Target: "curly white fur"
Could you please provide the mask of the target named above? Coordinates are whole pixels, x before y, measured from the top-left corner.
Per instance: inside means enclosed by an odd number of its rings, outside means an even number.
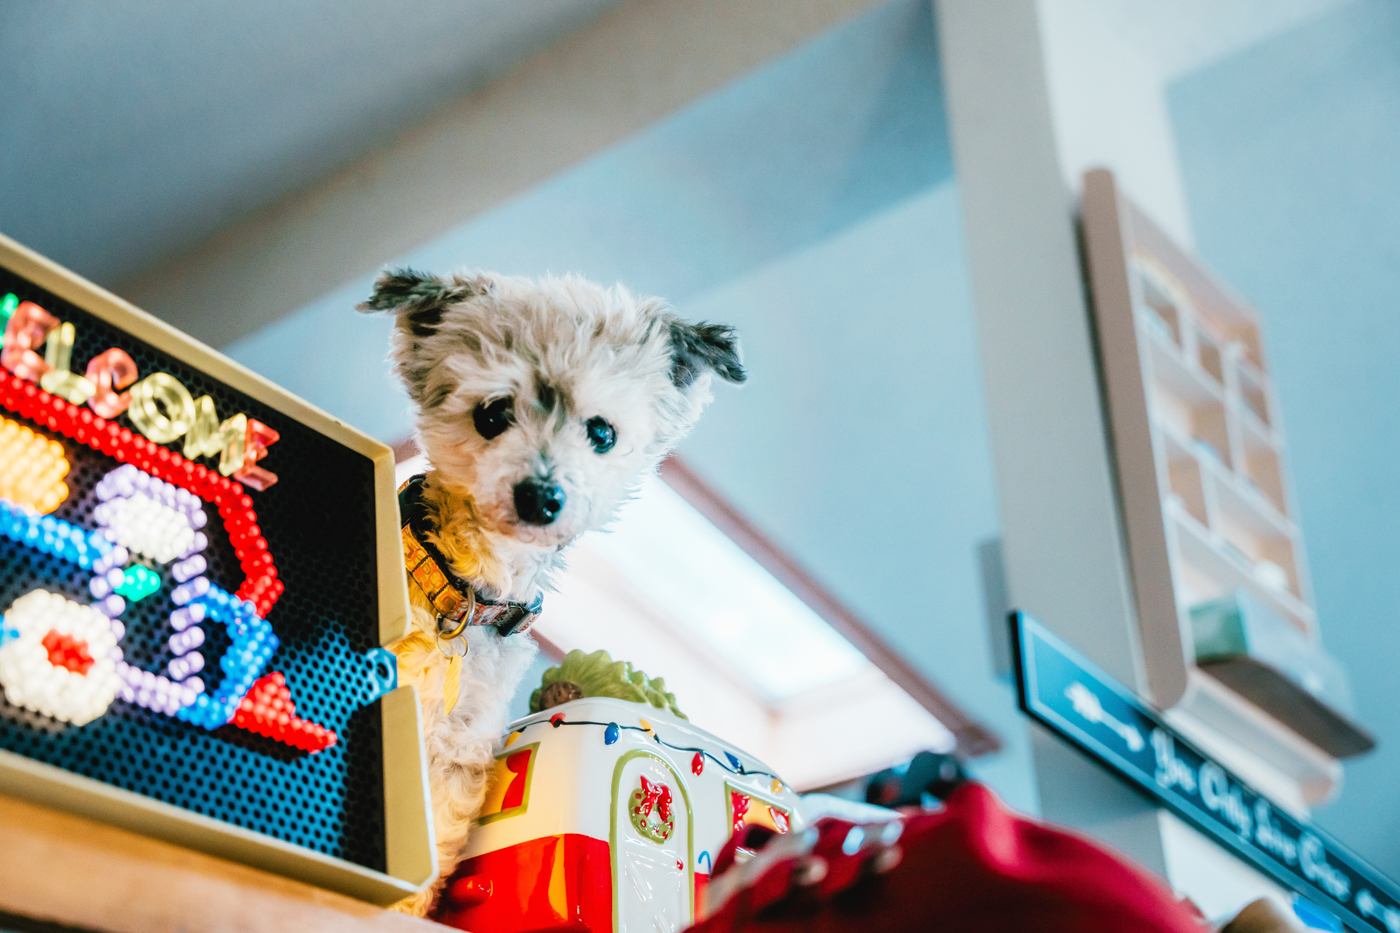
[[[391,358],[415,405],[418,435],[432,467],[424,494],[437,528],[431,538],[453,565],[453,571],[486,597],[530,602],[563,564],[563,550],[584,531],[601,528],[692,425],[710,399],[711,375],[742,383],[737,340],[727,326],[685,323],[658,299],[634,297],[623,287],[603,288],[573,276],[533,281],[487,274],[456,275],[446,280],[405,269],[383,274],[362,310],[390,310],[398,316]],[[470,628],[457,704],[445,715],[442,697],[444,662],[421,649],[407,663],[401,651],[401,671],[421,692],[441,881],[400,908],[422,915],[458,861],[485,795],[494,742],[503,730],[508,704],[537,649],[527,634],[501,638],[493,628]],[[531,481],[552,483],[563,493],[562,509],[548,522],[522,520],[515,502],[516,485]],[[479,406],[508,399],[510,427],[496,436],[484,437],[473,424]],[[413,606],[412,632],[432,636],[437,620],[422,594],[410,583]],[[589,438],[588,421],[600,418],[616,431],[616,443],[601,452]]]
[[[424,916],[451,873],[468,839],[471,824],[479,812],[493,766],[493,746],[505,726],[508,703],[536,653],[536,643],[526,635],[501,639],[493,629],[479,627],[468,630],[469,653],[462,666],[459,700],[449,716],[444,713],[440,677],[422,695],[424,737],[429,763],[429,779],[439,866],[439,881],[400,906],[404,911]],[[414,607],[414,626],[434,626],[434,616],[420,607]]]

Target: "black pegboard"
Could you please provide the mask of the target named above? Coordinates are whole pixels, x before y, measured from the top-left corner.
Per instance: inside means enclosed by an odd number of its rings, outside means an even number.
[[[265,491],[247,490],[285,590],[266,618],[281,644],[262,673],[284,673],[298,716],[336,731],[338,743],[313,755],[229,725],[213,731],[116,699],[104,715],[83,726],[68,725],[8,704],[0,691],[0,748],[191,811],[382,872],[385,866],[382,730],[370,649],[378,646],[378,607],[373,464],[368,458],[240,393],[0,267],[0,296],[11,292],[77,327],[72,369],[80,373],[90,358],[112,346],[130,353],[142,377],[159,370],[175,376],[196,397],[210,395],[221,419],[241,411],[281,434],[261,465],[278,474],[279,482]],[[0,536],[0,614],[25,593],[41,587],[83,603],[93,602],[87,588],[90,572]],[[174,582],[168,566],[154,565],[164,578],[160,592],[129,605],[121,617],[127,631],[120,644],[128,664],[164,674]],[[60,442],[70,463],[69,496],[53,515],[83,528],[93,530],[94,485],[120,462],[4,410],[0,413]],[[215,506],[206,503],[208,579],[228,592],[236,592],[244,577]],[[205,680],[211,693],[222,675],[216,660],[230,642],[222,625],[206,624]],[[166,446],[179,454],[181,440]]]

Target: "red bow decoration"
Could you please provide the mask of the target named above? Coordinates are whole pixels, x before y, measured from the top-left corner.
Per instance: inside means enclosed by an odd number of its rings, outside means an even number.
[[[643,819],[649,817],[654,806],[659,817],[668,824],[671,819],[672,794],[668,785],[664,783],[653,783],[644,776],[640,776],[640,780],[643,794],[643,798],[639,805]]]

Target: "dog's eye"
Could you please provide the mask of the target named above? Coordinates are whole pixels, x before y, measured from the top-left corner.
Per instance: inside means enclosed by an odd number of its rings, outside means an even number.
[[[589,440],[595,451],[601,454],[612,449],[616,441],[616,431],[610,423],[600,416],[596,416],[586,421],[586,432]]]
[[[479,434],[485,439],[490,440],[504,433],[513,424],[513,398],[505,397],[481,402],[473,409],[473,423]]]

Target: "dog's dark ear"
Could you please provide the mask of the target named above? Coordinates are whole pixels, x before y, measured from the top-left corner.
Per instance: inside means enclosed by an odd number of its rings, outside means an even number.
[[[669,325],[669,339],[672,356],[671,379],[678,388],[687,388],[704,370],[708,369],[731,383],[743,383],[747,378],[741,362],[738,337],[733,328],[727,325],[707,323],[693,324],[674,318]]]
[[[440,325],[446,307],[481,293],[482,283],[455,279],[450,281],[408,268],[389,269],[377,279],[371,298],[356,307],[360,312],[392,311],[401,318],[415,336],[428,336]]]

